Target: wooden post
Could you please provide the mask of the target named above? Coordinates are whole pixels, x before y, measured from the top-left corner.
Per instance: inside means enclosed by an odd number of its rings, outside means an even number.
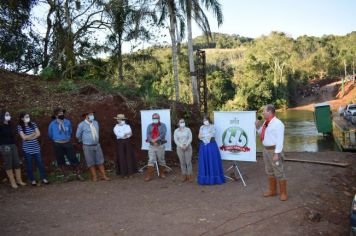
[[[354,59],[352,64],[353,66],[352,65],[353,69],[352,67],[353,71],[352,76],[353,83],[355,83],[355,75],[356,77],[355,72]]]
[[[344,95],[344,80],[346,79],[347,73],[347,68],[346,59],[344,59],[344,67],[345,75],[342,79],[342,98]]]

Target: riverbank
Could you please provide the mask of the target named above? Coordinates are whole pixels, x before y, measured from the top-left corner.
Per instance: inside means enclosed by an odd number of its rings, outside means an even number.
[[[314,111],[314,104],[326,102],[331,106],[332,111],[337,111],[340,107],[344,107],[350,103],[356,103],[356,85],[351,81],[345,83],[345,89],[344,96],[342,96],[341,87],[341,81],[337,82],[334,82],[326,85],[320,88],[320,93],[311,96],[305,97],[298,99],[298,103],[296,107],[288,108],[288,110],[305,110]]]
[[[156,178],[150,182],[144,182],[142,173],[131,179],[123,179],[113,176],[110,182],[87,182],[54,183],[48,186],[32,187],[23,187],[15,191],[8,186],[0,183],[0,227],[3,235],[37,235],[41,234],[66,235],[194,235],[277,235],[306,235],[348,235],[348,218],[352,196],[356,193],[356,157],[354,153],[329,152],[286,153],[287,158],[348,162],[349,166],[345,168],[324,165],[290,162],[284,163],[288,180],[288,201],[282,203],[277,197],[265,198],[261,194],[268,188],[261,154],[258,153],[257,163],[240,162],[240,168],[244,175],[248,187],[243,187],[240,181],[232,182],[217,186],[200,186],[195,183],[180,183],[179,167],[173,167],[173,172],[169,173],[166,180]],[[224,168],[228,167],[230,163],[224,162]]]

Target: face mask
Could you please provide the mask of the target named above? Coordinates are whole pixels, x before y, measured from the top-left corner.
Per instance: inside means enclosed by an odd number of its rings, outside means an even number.
[[[209,121],[206,120],[204,121],[203,122],[204,125],[209,125]]]
[[[124,125],[125,123],[125,121],[119,121],[119,124]]]
[[[27,123],[31,122],[30,121],[30,118],[26,117],[28,118],[24,118],[24,122]]]
[[[94,119],[94,115],[89,115],[88,117],[90,121],[93,121]]]
[[[63,120],[64,120],[64,115],[60,115],[59,114],[58,119]]]
[[[11,120],[11,116],[9,115],[7,115],[4,117],[5,121],[10,121]]]
[[[154,119],[152,120],[154,124],[156,124],[160,121],[158,119]]]
[[[182,128],[185,127],[185,123],[181,123],[178,125]]]

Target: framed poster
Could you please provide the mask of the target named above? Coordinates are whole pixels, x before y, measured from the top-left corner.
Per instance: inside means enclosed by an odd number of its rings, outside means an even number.
[[[256,116],[256,111],[215,111],[214,114],[214,124],[216,132],[215,136],[217,144],[220,150],[222,160],[245,161],[256,162],[256,130],[255,126]]]
[[[158,110],[141,110],[141,130],[142,142],[141,149],[144,150],[148,150],[149,146],[149,144],[146,140],[147,136],[146,134],[148,125],[152,123],[152,115],[157,112],[160,116],[160,122],[164,123],[165,124],[167,129],[166,138],[167,143],[165,143],[165,149],[166,151],[170,151],[172,150],[171,131],[170,109],[160,109]]]

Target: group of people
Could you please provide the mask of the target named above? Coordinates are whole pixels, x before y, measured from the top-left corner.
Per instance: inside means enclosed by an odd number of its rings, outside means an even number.
[[[200,141],[199,152],[198,166],[197,183],[203,185],[212,185],[225,183],[225,179],[222,164],[221,156],[216,142],[215,141],[215,129],[207,117],[205,117],[200,128],[198,137]],[[165,159],[165,147],[166,139],[165,139],[167,130],[166,125],[160,121],[160,115],[155,112],[152,116],[152,123],[147,127],[146,140],[149,144],[148,153],[149,158],[146,171],[145,181],[150,181],[152,178],[154,170],[154,165],[158,164],[159,174],[159,178],[165,178],[165,168],[166,164]],[[176,145],[176,151],[180,162],[183,182],[193,182],[192,154],[193,152],[192,145],[192,133],[189,127],[188,128],[184,119],[179,119],[178,124],[178,128],[174,130],[174,141]]]
[[[274,105],[266,105],[262,114],[265,119],[263,125],[259,119],[256,123],[257,132],[261,134],[261,138],[264,148],[262,152],[269,184],[269,190],[264,196],[268,197],[277,195],[277,179],[280,187],[280,200],[286,200],[286,181],[283,166],[283,150],[284,125],[275,115]],[[79,180],[84,180],[81,174],[80,162],[76,156],[74,146],[71,140],[73,132],[70,120],[65,117],[65,110],[61,108],[56,108],[48,128],[48,136],[52,142],[57,165],[63,174],[65,182],[69,180],[69,168],[74,172]],[[197,182],[201,185],[225,184],[225,179],[220,152],[215,139],[215,128],[207,116],[203,118],[198,137],[200,141],[199,150]],[[98,181],[97,170],[100,174],[100,179],[107,181],[111,180],[106,174],[104,166],[104,157],[99,140],[99,125],[94,116],[94,110],[82,114],[83,121],[78,124],[75,136],[82,147],[86,164],[91,174],[92,181]],[[33,158],[36,163],[42,183],[48,184],[44,167],[41,156],[41,151],[38,138],[41,134],[36,123],[30,120],[30,114],[22,113],[19,117],[17,131],[22,140],[22,148],[26,165],[26,174],[32,185],[38,185],[33,174],[32,163]],[[11,115],[7,110],[0,113],[0,152],[3,157],[6,172],[12,187],[17,188],[27,184],[22,181],[19,157],[15,142],[15,137],[11,120]],[[138,171],[134,150],[130,140],[132,136],[132,131],[124,114],[119,114],[114,118],[117,122],[113,129],[116,139],[116,174],[124,178],[129,178]],[[167,129],[166,125],[160,121],[159,113],[153,113],[152,122],[147,126],[146,140],[149,144],[147,169],[144,181],[152,180],[155,167],[157,165],[160,178],[166,178],[165,172],[166,168],[165,153],[165,148]],[[192,133],[184,119],[179,119],[178,123],[173,135],[177,153],[180,163],[183,182],[193,182],[192,153]]]

